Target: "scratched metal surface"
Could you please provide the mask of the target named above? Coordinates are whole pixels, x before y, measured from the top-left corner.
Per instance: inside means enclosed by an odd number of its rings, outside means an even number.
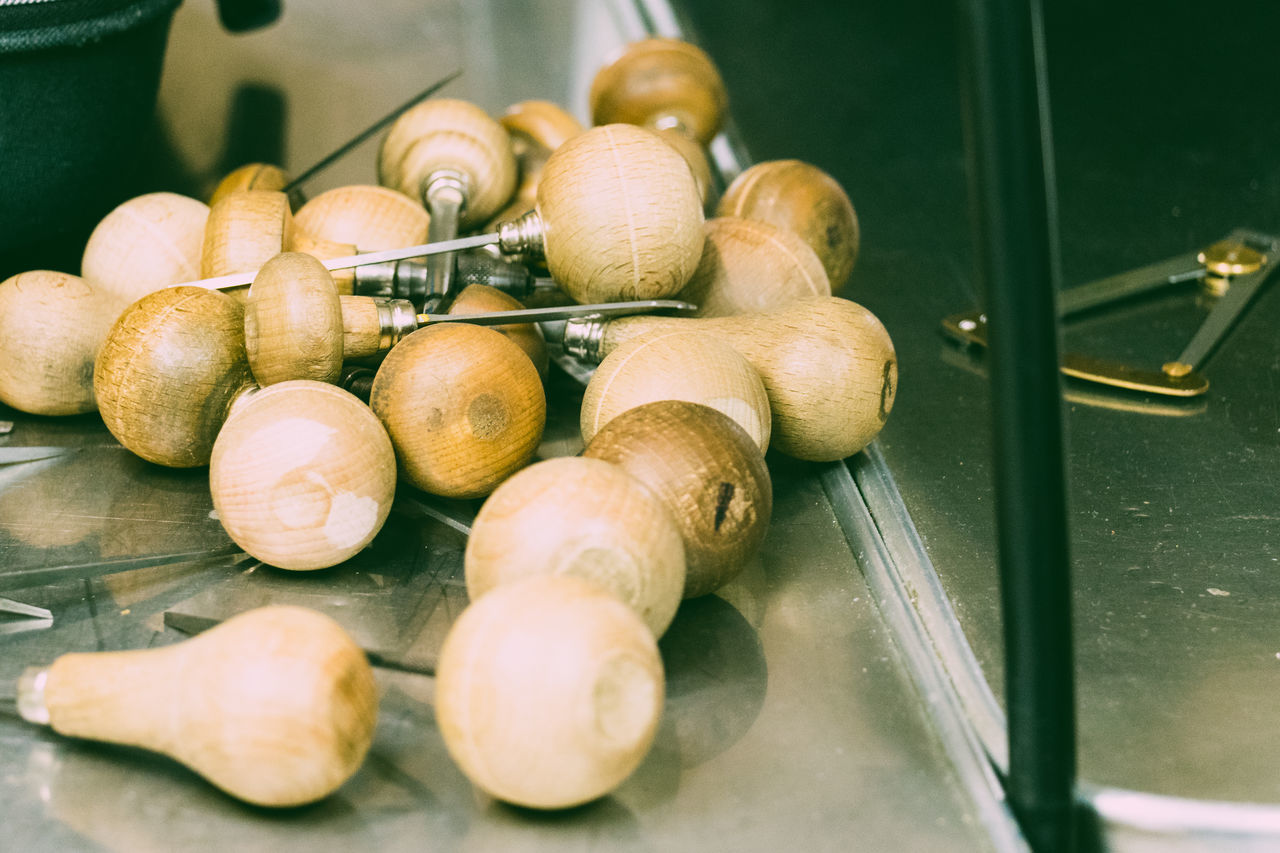
[[[1280,362],[1276,344],[1280,297],[1274,280],[1204,370],[1213,387],[1202,401],[1173,402],[1103,391],[1076,382],[1066,384],[1082,777],[1092,782],[1209,799],[1280,802],[1277,690],[1280,682]],[[862,218],[865,250],[845,294],[875,310],[893,334],[901,361],[900,396],[879,444],[994,692],[1003,696],[1002,640],[995,564],[988,398],[982,357],[956,349],[938,333],[941,317],[981,306],[970,246],[955,4],[815,4],[801,8],[753,7],[729,16],[730,4],[707,0],[690,5],[702,40],[725,69],[754,160],[795,155],[823,165],[846,185]],[[1280,178],[1275,151],[1280,119],[1273,97],[1252,82],[1270,77],[1277,7],[1259,3],[1172,4],[1155,11],[1140,4],[1044,4],[1051,101],[1055,130],[1064,285],[1079,284],[1206,245],[1237,226],[1280,230]],[[1207,310],[1192,288],[1075,320],[1066,332],[1066,346],[1155,368],[1180,352]],[[1206,37],[1210,21],[1233,22],[1231,39]],[[753,47],[766,37],[772,48],[766,62]]]
[[[128,749],[69,741],[0,713],[0,847],[31,851],[308,850],[675,850],[846,850],[853,839],[867,849],[982,850],[991,846],[937,739],[811,466],[774,459],[775,520],[764,549],[729,589],[685,605],[661,645],[669,683],[664,721],[651,756],[615,794],[561,815],[502,807],[479,796],[447,757],[433,718],[431,666],[440,637],[465,602],[458,523],[475,511],[475,503],[447,504],[442,522],[404,499],[371,549],[339,567],[313,574],[285,573],[226,556],[0,592],[53,611],[53,625],[0,616],[0,697],[24,665],[46,662],[58,653],[175,643],[188,630],[267,600],[305,603],[335,615],[375,654],[399,668],[379,668],[382,716],[366,765],[336,795],[310,808],[273,812],[240,805],[168,760]],[[464,78],[449,91],[495,112],[524,97],[551,97],[583,114],[588,80],[610,51],[640,32],[640,21],[626,4],[547,2],[524,4],[388,0],[360,8],[341,3],[289,4],[275,29],[234,39],[219,31],[211,3],[187,3],[176,18],[161,97],[164,143],[155,156],[154,186],[200,195],[240,157],[268,158],[298,171],[429,80],[464,66]],[[93,416],[66,422],[13,415],[10,444],[84,449],[0,471],[0,578],[26,567],[72,564],[106,557],[226,546],[211,509],[204,471],[168,473],[119,450]],[[553,416],[542,454],[575,454],[579,386],[561,376],[552,383]],[[310,194],[345,183],[373,181],[373,142],[307,188]]]

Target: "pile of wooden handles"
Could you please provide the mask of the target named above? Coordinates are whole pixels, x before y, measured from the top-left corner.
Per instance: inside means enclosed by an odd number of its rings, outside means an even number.
[[[398,479],[449,497],[485,497],[464,555],[469,606],[446,640],[438,670],[437,715],[449,751],[476,784],[497,798],[546,809],[574,805],[602,795],[624,780],[648,751],[664,700],[657,642],[683,598],[708,594],[733,579],[765,538],[773,506],[767,448],[812,461],[838,460],[862,449],[886,422],[896,391],[896,359],[887,333],[870,311],[831,294],[848,279],[858,252],[858,223],[845,193],[827,174],[795,160],[759,164],[736,177],[705,221],[715,188],[704,148],[719,130],[726,99],[719,75],[704,53],[683,42],[657,38],[632,45],[597,76],[589,97],[597,126],[587,131],[552,103],[526,101],[496,122],[470,103],[428,100],[400,117],[378,154],[379,187],[340,187],[292,211],[278,168],[252,165],[227,176],[210,206],[164,192],[128,201],[102,221],[86,246],[81,277],[40,270],[0,283],[0,399],[26,412],[60,414],[97,410],[120,443],[158,465],[209,466],[214,507],[233,540],[266,564],[298,571],[336,565],[368,545],[386,519]],[[279,806],[321,797],[353,773],[371,738],[376,699],[364,657],[325,620],[289,609],[240,618],[177,648],[98,659],[64,658],[30,682],[46,718],[67,733],[147,745],[171,753],[238,797]],[[536,327],[495,329],[455,323],[417,327],[417,316],[392,317],[393,304],[353,295],[351,273],[332,274],[316,259],[421,243],[432,230],[449,235],[482,227],[501,228],[494,248],[545,266],[566,297],[582,303],[679,296],[701,305],[701,318],[568,323],[566,349],[601,362],[581,403],[584,455],[533,463],[546,421],[546,350]],[[377,367],[367,403],[333,384],[353,357]],[[454,310],[483,311],[520,304],[478,285],[455,296]],[[247,296],[200,287],[199,278],[258,269]],[[167,709],[174,703],[195,709],[188,723]],[[146,709],[175,725],[152,728]]]

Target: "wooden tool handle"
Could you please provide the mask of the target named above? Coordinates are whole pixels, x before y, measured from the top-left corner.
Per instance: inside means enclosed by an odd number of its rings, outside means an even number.
[[[426,242],[429,216],[419,201],[389,188],[375,185],[353,185],[331,189],[309,200],[293,215],[296,227],[315,238],[358,247],[360,253],[418,245]]]
[[[117,299],[123,307],[158,289],[200,279],[204,234],[211,208],[197,200],[173,193],[161,192],[138,196],[122,203],[98,223],[86,244],[81,263],[81,274],[92,286]]]
[[[710,319],[637,317],[615,319],[604,325],[599,351],[607,354],[626,342],[657,331],[698,330],[720,337],[747,358],[758,371],[768,395],[773,418],[772,445],[788,455],[812,461],[832,461],[846,457],[862,449],[879,433],[891,410],[897,386],[897,362],[891,339],[878,318],[861,306],[843,299],[831,297],[799,301],[776,312]]]
[[[201,278],[210,278],[238,272],[255,271],[273,256],[292,244],[292,216],[287,196],[279,191],[255,190],[238,190],[225,195],[211,208],[204,235],[201,269]]]
[[[276,606],[243,613],[187,642],[163,648],[136,651],[63,655],[49,667],[43,688],[43,701],[51,726],[62,734],[142,747],[170,755],[233,796],[263,806],[293,806],[320,799],[336,789],[357,770],[372,740],[377,710],[377,689],[364,653],[333,620],[304,608]]]
[[[687,42],[665,38],[651,38],[628,45],[617,59],[599,71],[593,81],[589,96],[593,123],[598,125],[619,122],[659,128],[670,122],[703,145],[709,143],[722,125],[727,99],[723,81],[709,56],[699,48]]]
[[[312,255],[299,252],[285,252],[272,257],[259,271],[250,289],[245,306],[245,337],[247,357],[258,384],[264,386],[293,379],[309,379],[324,382],[336,382],[342,366],[344,326],[338,291],[328,270]]]
[[[234,192],[248,190],[283,191],[290,181],[288,174],[278,166],[264,163],[250,163],[237,168],[225,176],[219,183],[210,196],[209,205],[214,205],[223,198]]]

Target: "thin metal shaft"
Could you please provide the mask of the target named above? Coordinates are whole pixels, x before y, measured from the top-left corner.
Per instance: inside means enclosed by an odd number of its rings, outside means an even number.
[[[968,29],[969,143],[979,234],[979,259],[986,285],[990,338],[996,490],[1010,753],[1007,787],[1010,802],[1034,851],[1068,851],[1074,848],[1075,722],[1070,580],[1055,291],[1056,267],[1056,226],[1040,7],[1035,0],[961,0],[961,17]]]
[[[409,109],[434,94],[446,85],[459,77],[463,73],[460,69],[434,83],[386,115],[331,153],[304,171],[285,186],[282,191],[287,193],[293,190],[365,141],[388,125]]]

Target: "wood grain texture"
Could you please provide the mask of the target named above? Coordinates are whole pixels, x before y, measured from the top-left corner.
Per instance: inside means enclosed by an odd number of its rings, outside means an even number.
[[[40,415],[68,415],[94,411],[97,407],[93,384],[94,363],[103,339],[122,306],[80,277],[58,272],[41,270],[20,273],[0,283],[0,401],[22,411]]]
[[[235,397],[254,384],[244,346],[244,314],[239,302],[224,293],[197,287],[183,286],[156,291],[133,304],[114,323],[104,342],[95,365],[94,388],[104,423],[121,444],[146,460],[174,468],[207,465],[215,438]]]
[[[847,281],[856,263],[860,246],[860,231],[856,213],[848,196],[836,180],[816,166],[796,160],[778,160],[758,163],[740,174],[726,191],[717,208],[717,216],[734,216],[763,221],[799,234],[814,250],[825,268],[832,290],[839,290]]]
[[[323,614],[297,607],[275,606],[245,612],[186,642],[167,647],[134,651],[67,654],[50,666],[45,696],[53,728],[61,734],[140,747],[170,755],[231,795],[254,804],[279,807],[300,805],[326,797],[356,772],[371,744],[377,713],[377,688],[363,652],[338,624]]]
[[[339,564],[368,546],[385,521],[395,494],[396,465],[391,443],[380,421],[366,405],[346,391],[321,382],[294,379],[259,391],[232,412],[215,442],[210,463],[210,489],[218,516],[231,538],[249,554],[270,565],[289,570],[314,570]]]
[[[699,306],[696,317],[719,317],[777,309],[803,298],[831,296],[831,288],[824,267],[810,246],[798,234],[767,223],[735,217],[718,217],[706,221],[704,247],[698,267],[678,297]]]
[[[705,148],[695,139],[676,128],[666,128],[655,131],[660,138],[678,152],[685,161],[695,180],[700,200],[705,208],[712,191],[712,171]]]
[[[378,178],[380,183],[415,199],[423,200],[427,181],[436,171],[447,170],[465,174],[468,184],[467,197],[460,220],[463,227],[473,227],[488,221],[511,197],[516,183],[516,165],[506,130],[473,103],[455,99],[430,99],[405,112],[393,125],[384,140],[378,155]]]
[[[596,459],[561,457],[538,462],[510,477],[486,500],[475,519],[465,552],[465,569],[468,594],[473,602],[501,587],[535,575],[566,575],[587,579],[604,587],[635,611],[657,638],[663,634],[674,616],[685,589],[685,556],[680,530],[668,506],[621,468]]]
[[[356,247],[361,252],[378,251],[426,243],[429,215],[419,201],[386,187],[371,185],[352,185],[330,189],[309,200],[294,215],[295,226],[314,237]]]
[[[487,285],[475,284],[466,287],[455,297],[447,312],[454,315],[524,309],[524,305],[515,297]],[[549,358],[543,334],[537,323],[509,324],[489,327],[509,338],[523,350],[534,365],[540,378],[545,379],[549,364]]]
[[[539,444],[546,420],[546,398],[535,368],[523,351],[513,342],[489,328],[447,322],[419,329],[394,346],[380,367],[373,383],[370,404],[390,434],[403,478],[416,487],[445,497],[476,497],[487,495],[511,474],[528,464]]]
[[[292,216],[287,196],[279,191],[253,190],[238,190],[228,194],[211,207],[204,235],[200,277],[209,278],[238,272],[255,271],[269,259],[292,244]]]
[[[680,531],[687,568],[683,596],[688,599],[713,592],[737,576],[759,548],[768,530],[772,511],[772,486],[763,455],[749,435],[732,419],[712,408],[695,403],[667,400],[634,407],[607,423],[584,450],[584,457],[614,464],[649,488],[666,506]]]
[[[622,123],[593,128],[564,143],[548,160],[538,187],[538,212],[543,222],[546,259],[552,276],[570,296],[581,303],[667,298],[679,292],[696,268],[703,246],[701,203],[692,174],[680,155],[652,132]]]
[[[501,223],[513,221],[536,207],[537,186],[547,159],[561,144],[585,130],[580,122],[557,104],[543,100],[528,100],[511,105],[498,120],[508,132],[517,167],[517,185],[510,201],[485,225],[485,230],[495,230]]]
[[[378,312],[377,302],[371,297],[344,294],[339,296],[340,310],[342,317],[343,358],[347,360],[371,357],[383,351],[381,344],[382,338],[382,327]]]
[[[225,176],[219,183],[210,196],[209,205],[214,205],[229,193],[245,190],[283,191],[290,181],[288,174],[278,166],[262,163],[250,163],[237,168]]]
[[[627,45],[620,55],[596,74],[588,95],[593,124],[625,123],[657,128],[672,120],[702,145],[707,145],[720,129],[726,109],[727,96],[724,84],[714,64],[706,53],[694,45],[680,40],[665,38],[650,38]]]
[[[659,331],[702,331],[717,336],[738,350],[757,370],[768,395],[773,418],[771,446],[791,456],[810,461],[834,461],[856,453],[872,441],[888,419],[897,389],[897,361],[891,338],[876,316],[856,303],[834,297],[798,301],[776,312],[721,318],[671,318],[649,317],[621,318],[607,323],[601,349],[606,353],[639,336]]]
[[[139,196],[122,203],[98,223],[86,244],[81,263],[81,275],[95,287],[116,297],[123,306],[161,288],[198,280],[201,276],[201,260],[204,236],[210,208],[200,201],[173,193],[160,192]]]
[[[436,718],[450,755],[474,784],[493,797],[522,806],[544,809],[566,808],[602,797],[622,783],[649,752],[657,729],[665,692],[662,665],[653,636],[633,611],[598,586],[571,576],[534,577],[491,593],[466,609],[446,637],[437,669]]]
[[[294,379],[308,379],[331,383],[337,381],[343,362],[343,319],[338,291],[328,270],[312,255],[286,251],[274,256],[263,265],[250,288],[245,307],[245,340],[247,357],[257,383],[263,386]]]
[[[711,407],[731,418],[745,430],[763,454],[768,449],[771,431],[771,415],[768,398],[759,374],[749,361],[730,345],[717,337],[695,331],[666,331],[643,336],[618,347],[599,364],[585,390],[580,411],[580,427],[584,444],[590,444],[598,432],[614,418],[635,407],[661,400],[682,400]]]

